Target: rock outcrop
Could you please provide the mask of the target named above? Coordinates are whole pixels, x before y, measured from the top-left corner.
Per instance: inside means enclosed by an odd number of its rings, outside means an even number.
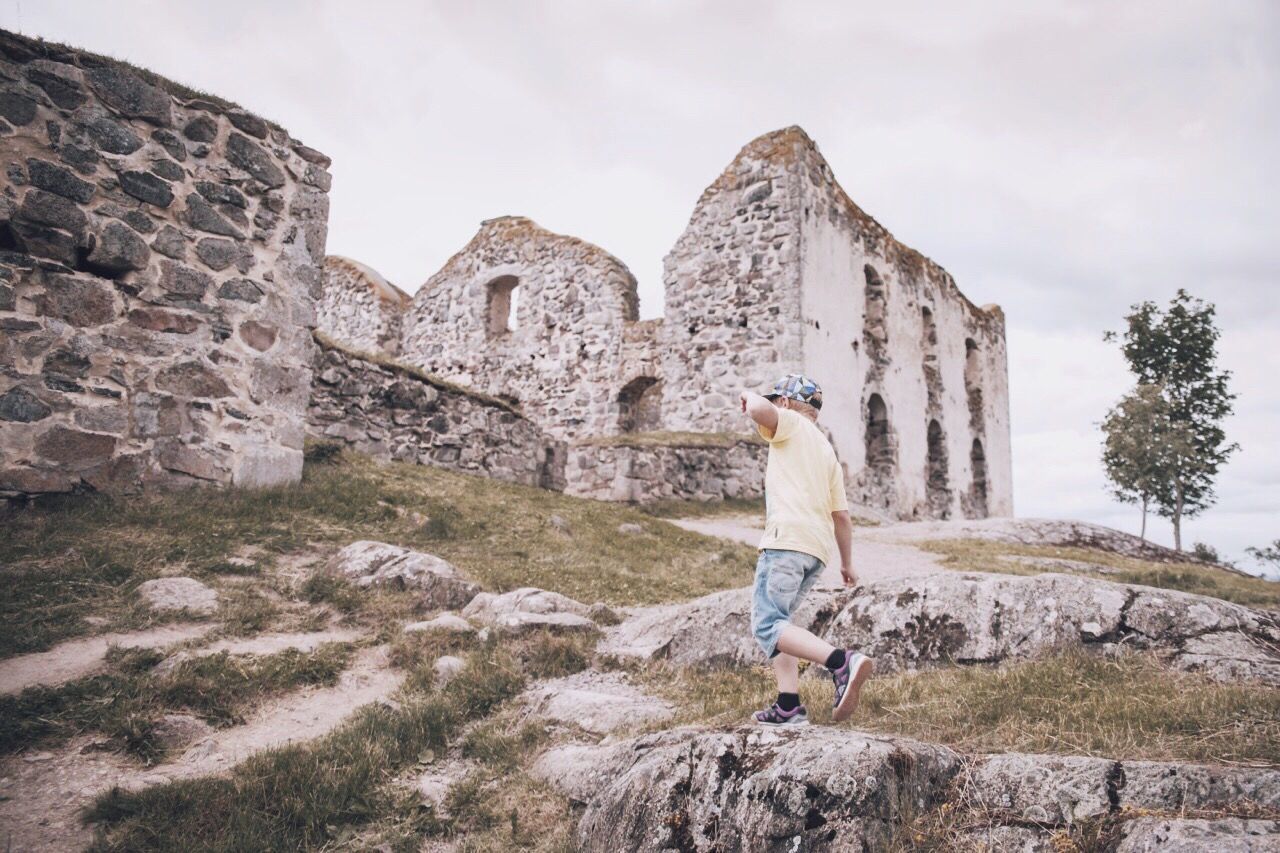
[[[598,624],[591,618],[592,608],[558,593],[527,587],[500,594],[480,593],[462,610],[463,616],[486,625],[500,633],[517,634],[544,629],[559,633],[595,632]]]
[[[216,591],[201,582],[189,577],[171,577],[149,580],[139,585],[137,592],[152,610],[163,612],[172,611],[185,611],[200,615],[210,615],[218,609],[219,597]]]
[[[1135,648],[1156,651],[1177,668],[1201,672],[1221,680],[1254,680],[1280,685],[1280,623],[1273,614],[1194,594],[1058,574],[1023,576],[948,572],[922,577],[883,579],[842,592],[813,591],[795,619],[834,644],[857,648],[874,657],[881,672],[951,663],[985,663],[1034,658],[1073,649]],[[643,609],[622,624],[608,630],[597,650],[606,655],[667,660],[680,665],[730,666],[757,663],[761,658],[749,635],[750,589],[719,592],[685,603]]]
[[[585,806],[576,841],[584,849],[636,850],[880,850],[935,808],[964,809],[986,825],[968,830],[969,838],[1000,850],[1050,851],[1052,834],[1094,820],[1118,822],[1121,850],[1210,849],[1204,846],[1160,847],[1163,842],[1189,845],[1197,839],[1215,850],[1273,850],[1280,841],[1280,824],[1273,820],[1189,819],[1186,814],[1236,810],[1256,814],[1280,814],[1280,770],[1028,754],[965,757],[946,747],[903,738],[877,736],[838,728],[814,727],[777,731],[753,727],[723,731],[687,728],[597,745],[578,743],[553,748],[538,759],[533,772]]]
[[[534,715],[559,724],[576,726],[592,734],[605,735],[619,728],[640,726],[670,718],[675,712],[670,703],[647,694],[632,685],[623,673],[588,670],[573,675],[540,683],[526,690],[519,700],[526,709]]]
[[[946,784],[960,767],[960,757],[945,747],[813,726],[803,732],[750,729],[727,731],[676,729],[605,747],[575,747],[549,751],[535,764],[535,773],[586,804],[576,836],[580,848],[593,850],[815,850],[882,849],[905,814],[926,810],[939,803]]]
[[[419,591],[426,607],[437,609],[460,607],[471,601],[479,591],[479,587],[467,579],[449,562],[438,557],[381,542],[357,541],[343,549],[330,560],[323,571],[349,579],[359,587],[382,586]]]

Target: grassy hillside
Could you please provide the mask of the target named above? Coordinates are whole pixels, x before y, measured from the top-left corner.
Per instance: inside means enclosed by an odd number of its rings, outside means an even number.
[[[583,601],[628,605],[684,599],[749,582],[755,561],[752,549],[688,532],[633,509],[411,464],[383,464],[345,453],[331,461],[308,463],[301,484],[259,491],[200,489],[145,497],[76,499],[10,514],[0,546],[0,579],[8,590],[0,603],[0,657],[44,649],[60,639],[163,621],[138,606],[133,591],[142,581],[164,574],[195,576],[226,593],[222,621],[240,621],[242,633],[263,630],[302,595],[274,578],[254,583],[275,565],[301,553],[328,553],[358,539],[373,539],[422,550],[447,558],[488,590],[503,591],[527,585],[557,591]],[[622,524],[639,525],[641,532],[619,533]],[[238,563],[237,555],[250,555],[252,565]]]

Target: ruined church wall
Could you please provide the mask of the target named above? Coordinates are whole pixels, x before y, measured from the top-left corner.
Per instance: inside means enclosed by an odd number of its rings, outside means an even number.
[[[553,486],[561,473],[545,467],[556,462],[554,443],[526,418],[510,406],[431,381],[409,369],[390,363],[380,363],[333,345],[320,336],[314,368],[315,380],[307,415],[307,432],[315,438],[340,441],[355,450],[378,458],[429,465],[527,485]]]
[[[91,489],[130,491],[149,484],[208,482],[252,486],[292,481],[299,478],[313,343],[310,334],[327,232],[328,159],[256,116],[91,54],[0,32],[0,417],[0,495],[17,496]]]
[[[763,495],[767,444],[743,437],[717,445],[668,443],[635,445],[593,442],[568,447],[565,471],[565,492],[570,495],[601,500],[641,503],[669,500],[709,501],[758,498]]]
[[[803,359],[800,306],[800,211],[796,140],[785,134],[769,134],[749,144],[701,196],[688,225],[664,261],[665,313],[662,333],[665,429],[714,432],[742,430],[744,423],[735,401],[743,388],[760,389],[770,386],[782,373],[796,369]]]
[[[807,160],[804,193],[803,264],[804,364],[825,390],[822,421],[849,473],[848,484],[854,499],[894,518],[953,518],[1011,514],[1003,315],[996,309],[982,310],[967,301],[945,270],[895,240],[884,228],[856,207],[836,182],[815,148]],[[890,467],[868,458],[871,395],[878,395],[887,409],[887,452],[893,459]],[[975,466],[974,439],[982,449]],[[937,422],[931,446],[930,422]],[[883,450],[872,441],[873,452]]]
[[[491,395],[516,399],[528,417],[559,440],[617,432],[618,393],[632,378],[628,355],[651,359],[643,328],[637,321],[638,300],[634,278],[622,262],[588,242],[551,233],[526,218],[506,217],[485,221],[477,235],[416,293],[404,321],[400,358],[433,373]],[[503,312],[493,305],[508,297],[513,304],[511,328],[505,327]],[[514,284],[514,296],[502,295]]]
[[[411,298],[370,267],[347,258],[331,255],[324,259],[322,295],[316,307],[316,328],[333,338],[361,351],[397,355],[399,351],[403,316],[411,302]]]

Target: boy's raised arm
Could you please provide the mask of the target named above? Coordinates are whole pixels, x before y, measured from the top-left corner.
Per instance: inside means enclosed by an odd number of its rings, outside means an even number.
[[[748,415],[755,423],[772,434],[777,431],[778,421],[778,411],[772,403],[761,395],[748,391],[743,391],[740,398],[742,411]]]

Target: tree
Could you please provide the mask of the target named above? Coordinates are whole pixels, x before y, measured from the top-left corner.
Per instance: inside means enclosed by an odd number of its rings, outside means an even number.
[[[1173,521],[1175,548],[1181,550],[1181,519],[1194,517],[1215,503],[1214,481],[1220,468],[1239,445],[1227,442],[1222,422],[1231,413],[1234,396],[1228,389],[1231,372],[1218,370],[1216,346],[1220,334],[1214,323],[1215,307],[1191,296],[1180,288],[1165,312],[1149,301],[1132,306],[1123,335],[1107,332],[1105,340],[1122,340],[1121,349],[1140,385],[1159,385],[1169,408],[1169,422],[1178,428],[1165,450],[1172,465],[1169,478],[1151,495],[1159,514]]]
[[[1140,537],[1144,540],[1149,506],[1152,499],[1171,478],[1172,464],[1166,451],[1165,437],[1173,427],[1170,418],[1170,408],[1158,385],[1140,385],[1108,412],[1101,425],[1104,434],[1103,461],[1113,496],[1123,503],[1141,504],[1142,516]]]
[[[1246,547],[1245,552],[1251,557],[1264,565],[1269,564],[1275,570],[1280,571],[1280,539],[1276,539],[1269,545],[1261,548],[1251,547]]]

